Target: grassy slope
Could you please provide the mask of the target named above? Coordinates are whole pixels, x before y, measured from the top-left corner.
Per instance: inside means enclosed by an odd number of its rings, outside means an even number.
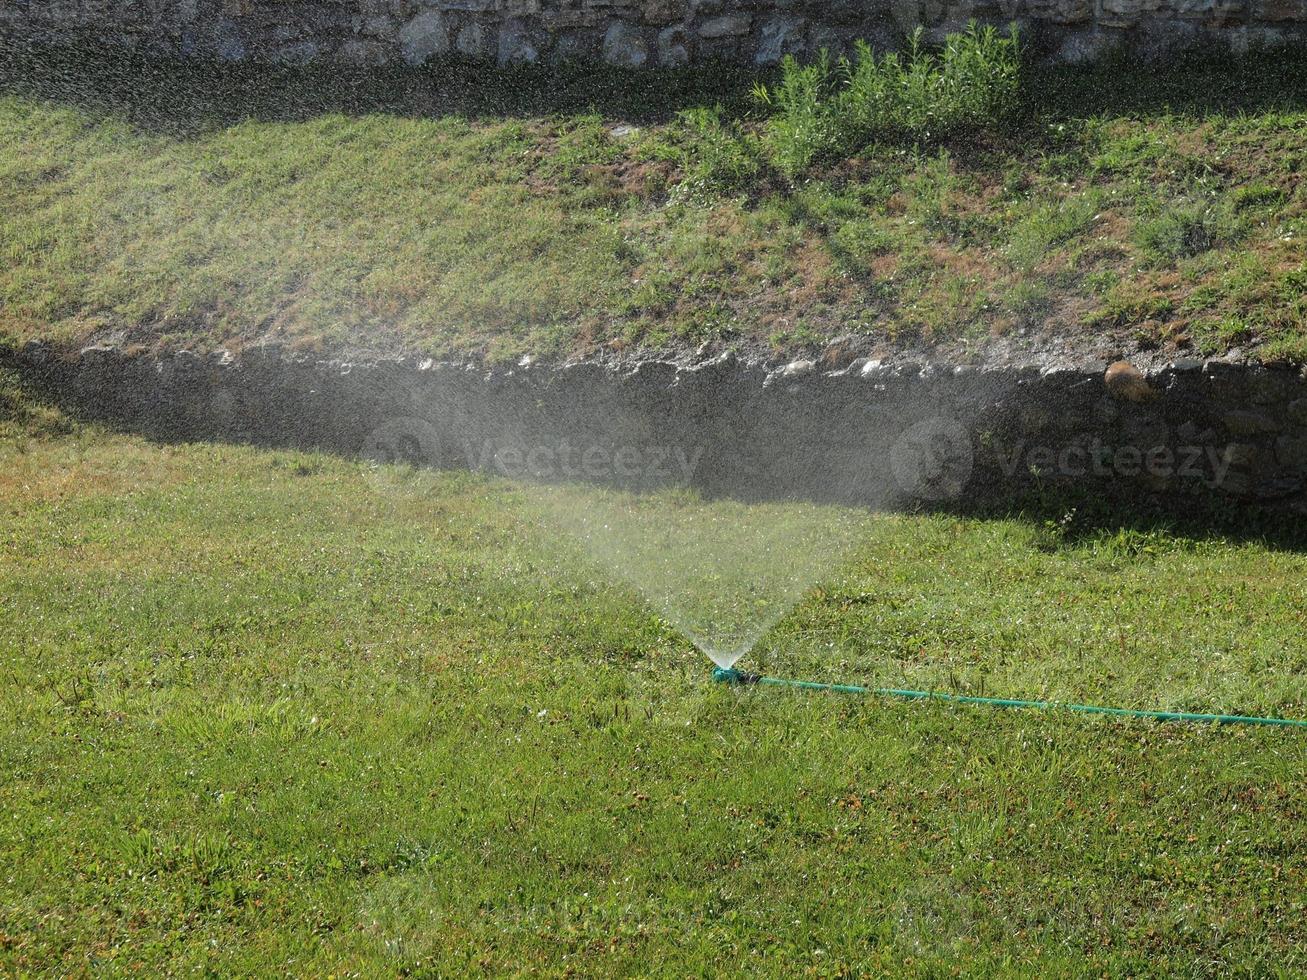
[[[735,198],[704,189],[702,178],[750,164],[734,136],[705,144],[673,111],[724,99],[727,122],[747,112],[746,79],[531,73],[396,74],[365,81],[300,73],[211,75],[43,54],[36,60],[7,56],[0,74],[0,337],[78,339],[109,328],[147,345],[237,345],[273,335],[302,346],[473,352],[504,358],[526,349],[561,353],[603,342],[652,345],[720,338],[798,348],[838,334],[967,342],[1026,329],[1073,337],[1106,336],[1110,345],[1208,353],[1253,345],[1269,359],[1307,355],[1302,167],[1307,141],[1302,65],[1291,62],[1198,65],[1165,75],[1109,67],[1097,74],[1057,73],[1029,80],[1027,121],[1014,137],[984,145],[879,149],[795,187],[762,173]],[[637,134],[614,138],[610,129],[623,120],[638,123]]]
[[[696,973],[748,965],[771,974],[1007,969],[1033,973],[1298,974],[1307,969],[1307,739],[1295,731],[1209,729],[716,689],[706,681],[707,662],[635,600],[538,530],[518,488],[468,475],[441,474],[426,493],[398,492],[357,464],[317,456],[206,445],[159,446],[78,426],[32,403],[5,377],[0,403],[0,971],[288,971],[296,974],[499,971]],[[1106,698],[1137,705],[1307,713],[1303,544],[1091,524],[1080,516],[1060,525],[940,516],[892,517],[767,640],[762,662],[796,674],[897,679],[995,693]]]

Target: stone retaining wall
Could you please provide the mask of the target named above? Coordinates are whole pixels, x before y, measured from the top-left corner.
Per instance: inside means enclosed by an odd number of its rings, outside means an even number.
[[[611,367],[587,362],[551,368],[529,363],[501,369],[413,360],[348,363],[292,357],[271,349],[243,355],[132,357],[110,348],[90,348],[71,360],[33,344],[4,358],[68,407],[166,440],[198,438],[308,448],[430,466],[484,469],[510,476],[584,480],[637,489],[688,483],[706,492],[749,498],[798,497],[892,507],[923,500],[1005,498],[1037,486],[1070,485],[1129,497],[1155,495],[1183,503],[1199,494],[1307,507],[1307,381],[1299,371],[1210,361],[1180,362],[1143,374],[1123,366],[981,368],[858,360],[832,371],[803,360],[773,370],[726,355],[690,366],[654,360]]]
[[[973,19],[997,24],[1018,23],[1037,48],[1055,60],[1080,62],[1122,46],[1149,60],[1205,44],[1238,50],[1301,42],[1307,22],[1307,0],[883,0],[879,2],[786,0],[245,0],[0,0],[0,34],[52,43],[82,42],[143,47],[167,54],[218,60],[298,63],[325,60],[368,66],[396,63],[418,64],[452,53],[505,65],[572,59],[598,59],[626,67],[674,66],[714,59],[770,65],[789,53],[801,56],[826,48],[839,52],[857,37],[879,48],[895,47],[906,33],[919,24],[935,39]]]

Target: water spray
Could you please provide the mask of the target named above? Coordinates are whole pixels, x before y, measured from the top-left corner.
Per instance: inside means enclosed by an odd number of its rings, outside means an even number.
[[[1173,722],[1202,723],[1220,725],[1257,725],[1307,728],[1307,720],[1250,716],[1145,710],[1061,702],[987,697],[908,689],[874,688],[857,685],[806,681],[771,677],[732,668],[716,667],[712,675],[714,680],[736,686],[765,685],[916,701],[923,700],[1011,709],[1064,710],[1080,713]]]

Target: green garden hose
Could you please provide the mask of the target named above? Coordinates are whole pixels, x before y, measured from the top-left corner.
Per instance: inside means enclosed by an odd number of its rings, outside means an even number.
[[[916,700],[929,700],[1003,708],[1062,709],[1081,713],[1195,723],[1307,727],[1307,720],[1249,716],[1144,710],[1057,702],[960,695],[941,692],[904,689],[872,688],[856,685],[813,682],[770,677],[729,668],[717,667],[713,672],[714,680],[735,685],[763,684],[795,688]]]

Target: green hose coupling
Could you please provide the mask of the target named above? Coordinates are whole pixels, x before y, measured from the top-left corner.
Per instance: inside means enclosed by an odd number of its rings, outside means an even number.
[[[712,676],[715,681],[735,685],[751,685],[759,683],[762,675],[739,670],[735,668],[728,668],[716,667],[713,671]]]

